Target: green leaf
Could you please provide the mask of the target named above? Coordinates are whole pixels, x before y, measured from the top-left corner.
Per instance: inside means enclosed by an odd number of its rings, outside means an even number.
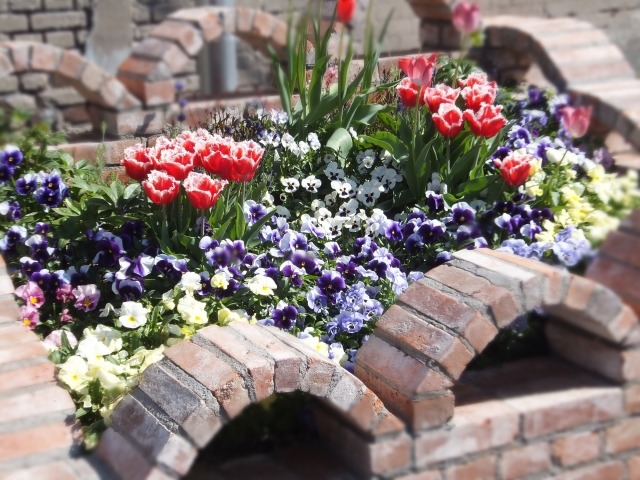
[[[374,118],[375,118],[377,114],[386,108],[386,105],[372,104],[367,105],[361,105],[356,108],[349,123],[357,123],[365,125],[369,125]]]
[[[129,185],[124,189],[123,197],[126,201],[127,200],[134,198],[140,194],[141,192],[141,188],[139,183],[134,183]]]
[[[400,140],[397,136],[392,133],[388,132],[379,131],[370,136],[364,135],[361,138],[365,141],[370,143],[389,152],[396,160],[400,160],[408,156],[408,149],[405,143]]]
[[[335,151],[340,161],[340,164],[344,166],[347,157],[353,145],[353,140],[349,131],[342,127],[335,130],[327,142],[326,146]]]
[[[496,180],[496,175],[490,175],[488,176],[478,177],[478,178],[471,180],[461,185],[461,196],[463,196],[474,193],[478,193],[487,188],[490,184]]]
[[[252,225],[247,229],[242,237],[242,239],[247,247],[251,246],[254,240],[257,236],[262,226],[266,223],[271,219],[272,215],[275,210],[271,210],[259,220]]]
[[[220,240],[224,239],[226,235],[230,225],[233,219],[233,217],[229,216],[226,221],[216,229],[213,235],[214,240],[215,239]]]
[[[246,221],[244,217],[244,213],[242,207],[239,203],[235,203],[235,222],[233,239],[240,239],[244,234],[246,226]]]

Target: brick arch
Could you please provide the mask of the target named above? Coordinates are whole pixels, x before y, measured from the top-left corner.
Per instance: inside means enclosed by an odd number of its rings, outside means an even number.
[[[532,63],[538,65],[546,77],[558,90],[568,92],[580,103],[594,105],[593,117],[600,128],[616,131],[635,147],[640,149],[640,104],[637,100],[640,89],[640,80],[620,49],[612,42],[604,32],[588,22],[572,18],[550,18],[504,16],[487,17],[483,20],[486,42],[483,48],[477,53],[481,64],[488,71],[497,73],[499,80],[511,79],[522,80]]]
[[[366,475],[389,472],[393,461],[379,467],[376,453],[386,451],[399,443],[407,446],[409,441],[402,423],[391,414],[373,392],[356,377],[303,344],[294,337],[275,328],[244,324],[233,324],[227,327],[213,326],[202,329],[189,340],[178,343],[165,351],[165,358],[145,371],[139,385],[120,402],[113,414],[110,427],[102,436],[96,455],[118,475],[129,480],[155,478],[163,472],[171,472],[171,478],[187,474],[200,449],[204,448],[223,426],[242,412],[249,404],[263,400],[275,393],[304,391],[321,400],[330,413],[328,421],[340,420],[353,437],[350,450],[344,459],[356,470]],[[410,460],[401,456],[398,460],[404,465]]]
[[[541,306],[552,316],[545,330],[553,351],[574,363],[620,384],[640,381],[640,348],[640,325],[636,314],[610,289],[591,280],[536,261],[486,249],[458,251],[451,262],[429,271],[423,279],[413,284],[380,319],[373,334],[358,352],[355,372],[379,397],[392,412],[405,421],[414,432],[440,426],[452,417],[455,400],[451,389],[474,357],[486,347],[501,329],[508,327],[518,316]]]
[[[119,66],[118,77],[146,106],[164,105],[173,102],[175,96],[174,77],[181,72],[190,61],[194,61],[204,44],[217,41],[223,33],[231,33],[268,55],[267,45],[272,45],[284,61],[284,53],[287,35],[287,26],[284,21],[266,12],[256,9],[241,7],[199,7],[178,10],[154,28],[146,38],[134,49],[129,57]]]
[[[140,103],[135,97],[131,95],[120,81],[76,52],[38,42],[14,41],[0,42],[0,78],[11,75],[20,75],[38,72],[54,74],[67,82],[77,90],[90,103],[114,111],[122,111],[140,107]]]

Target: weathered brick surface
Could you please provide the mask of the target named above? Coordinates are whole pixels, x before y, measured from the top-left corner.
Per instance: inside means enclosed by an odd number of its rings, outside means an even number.
[[[502,454],[499,467],[503,480],[514,480],[549,471],[551,467],[551,460],[549,444],[543,442],[508,450]]]
[[[627,419],[621,423],[607,429],[605,433],[606,437],[606,444],[605,448],[607,453],[612,453],[614,454],[626,451],[640,448],[640,418],[635,418],[631,419]]]
[[[612,461],[593,465],[557,475],[555,478],[559,480],[588,480],[619,479],[624,478],[624,464],[619,461]]]
[[[499,328],[507,326],[519,315],[523,312],[513,294],[503,287],[493,285],[485,279],[455,267],[444,265],[427,272],[426,277],[436,281],[458,292],[471,299],[479,302],[488,308]]]
[[[75,444],[74,432],[72,426],[69,422],[61,421],[56,421],[32,427],[26,428],[16,431],[0,434],[0,462],[5,462],[30,456],[43,455],[47,452],[59,449],[68,449]]]
[[[594,432],[583,432],[572,434],[558,438],[552,444],[552,453],[555,460],[563,467],[570,466],[590,461],[597,458],[600,454],[600,437],[598,433]]]
[[[496,462],[496,456],[486,456],[466,463],[450,467],[445,470],[445,480],[469,480],[474,479],[483,480],[487,480],[495,478]]]
[[[150,35],[153,37],[169,39],[178,43],[183,50],[190,56],[195,56],[200,50],[204,44],[202,36],[198,28],[190,24],[183,22],[176,22],[170,20],[163,22],[153,29]]]

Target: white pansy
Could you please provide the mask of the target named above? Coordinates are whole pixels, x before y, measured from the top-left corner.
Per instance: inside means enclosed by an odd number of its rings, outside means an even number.
[[[331,187],[337,194],[337,196],[344,199],[349,198],[354,194],[354,187],[351,182],[347,181],[333,180],[331,183]]]
[[[268,192],[266,192],[262,198],[261,203],[265,204],[265,206],[271,206],[274,204],[275,200],[274,196],[272,195]]]
[[[310,148],[309,144],[304,141],[300,141],[298,144],[298,147],[301,153],[301,154],[305,155],[310,152]]]
[[[292,145],[295,145],[295,139],[288,133],[286,133],[282,135],[281,140],[281,146],[287,149]]]
[[[291,215],[290,211],[285,207],[281,205],[280,205],[276,207],[275,214],[277,217],[281,217],[285,219],[290,219]]]
[[[9,202],[5,201],[1,202],[0,203],[0,214],[3,215],[7,215],[9,211],[10,207],[10,206]]]
[[[202,288],[201,282],[201,278],[199,274],[195,272],[185,272],[182,276],[177,286],[183,291],[189,294],[192,294],[196,291]]]
[[[344,225],[348,218],[342,217],[333,217],[319,223],[321,227],[326,233],[326,239],[334,239],[339,236]]]
[[[134,329],[146,324],[147,320],[147,313],[150,311],[138,302],[127,301],[122,303],[122,306],[119,311],[118,323],[125,328]]]
[[[307,139],[308,142],[311,149],[315,151],[320,150],[321,146],[320,142],[316,133],[312,132],[308,134]]]
[[[239,309],[233,310],[223,307],[218,312],[218,324],[223,325],[227,325],[231,323],[255,323],[245,310]]]
[[[324,170],[324,174],[328,177],[327,178],[333,181],[336,180],[342,181],[345,177],[345,173],[343,169],[339,168],[337,162],[331,161]]]
[[[443,183],[439,173],[438,172],[434,172],[430,181],[427,186],[427,191],[432,191],[439,194],[447,194],[447,184]]]
[[[314,217],[314,218],[320,222],[324,221],[332,217],[332,213],[327,208],[321,207],[315,212]]]
[[[173,290],[170,290],[162,294],[162,303],[166,310],[173,310],[175,307],[174,294]]]
[[[247,287],[251,290],[250,291],[256,295],[264,296],[268,296],[273,295],[274,291],[277,287],[275,281],[271,278],[264,275],[256,275],[247,283]]]
[[[369,207],[374,206],[376,201],[380,196],[380,195],[383,190],[382,186],[378,181],[372,180],[373,181],[368,181],[361,185],[358,189],[357,198],[360,202]]]
[[[359,203],[356,199],[351,199],[347,202],[342,204],[339,209],[337,215],[344,217],[349,217],[353,215],[358,211]]]
[[[311,202],[311,209],[315,211],[326,206],[324,202],[322,200],[316,199]]]
[[[119,331],[113,328],[101,324],[96,326],[92,333],[92,334],[99,342],[105,346],[106,354],[108,354],[122,350],[122,337]],[[88,329],[84,329],[83,336],[86,335]]]
[[[324,201],[327,206],[331,206],[335,204],[337,200],[338,196],[337,192],[333,191],[324,197]]]
[[[302,187],[306,189],[307,191],[312,192],[317,192],[321,185],[321,181],[314,176],[315,175],[310,175],[302,180],[301,183]]]
[[[293,193],[293,192],[297,191],[300,185],[299,181],[294,177],[290,177],[286,178],[281,178],[280,183],[285,187],[284,190],[289,193]]]
[[[204,324],[208,322],[208,315],[205,309],[206,305],[190,296],[184,296],[178,301],[177,310],[178,312],[186,323],[195,325],[200,324]]]

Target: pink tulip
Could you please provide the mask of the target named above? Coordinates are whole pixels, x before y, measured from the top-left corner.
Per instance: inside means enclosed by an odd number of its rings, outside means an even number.
[[[563,125],[565,129],[572,138],[579,138],[585,135],[588,129],[593,108],[592,106],[573,107],[567,106],[560,111]]]
[[[463,1],[457,3],[453,9],[452,16],[453,25],[458,31],[464,34],[468,34],[479,29],[480,25],[480,15],[479,6],[475,3],[473,4]]]
[[[438,51],[429,57],[422,55],[418,57],[406,57],[398,59],[398,67],[408,76],[412,83],[419,87],[425,86],[430,84],[433,76],[436,61],[439,55]]]

